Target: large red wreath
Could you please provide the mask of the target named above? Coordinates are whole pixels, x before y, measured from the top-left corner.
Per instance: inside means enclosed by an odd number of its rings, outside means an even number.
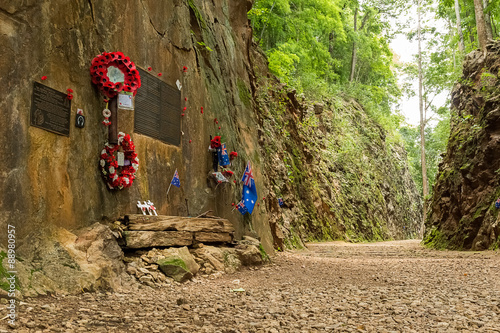
[[[118,134],[118,145],[112,145],[107,143],[101,153],[100,166],[105,181],[110,189],[123,189],[131,186],[135,177],[139,164],[139,160],[135,151],[135,146],[129,135],[122,132]],[[118,151],[122,147],[124,151],[125,159],[130,161],[130,165],[126,166],[122,166],[119,172],[119,166],[114,153]]]
[[[105,95],[109,98],[115,97],[120,91],[132,92],[135,97],[137,90],[141,85],[140,75],[133,62],[121,52],[104,52],[100,55],[95,57],[92,61],[90,71],[92,78],[92,83],[96,84],[103,93]],[[119,83],[111,82],[108,76],[108,68],[111,66],[116,66],[124,75],[124,83],[118,82]]]

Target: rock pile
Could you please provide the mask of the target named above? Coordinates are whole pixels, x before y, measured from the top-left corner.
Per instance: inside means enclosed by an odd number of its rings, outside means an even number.
[[[206,245],[199,243],[191,249],[187,247],[144,250],[138,250],[132,253],[128,253],[124,260],[127,264],[126,270],[134,279],[143,284],[153,287],[161,287],[176,282],[183,282],[188,280],[197,275],[199,275],[204,278],[215,277],[225,273],[233,273],[238,270],[241,266],[248,266],[259,265],[268,260],[267,254],[262,249],[260,242],[252,237],[244,236],[243,240],[237,242],[236,247],[218,247]]]

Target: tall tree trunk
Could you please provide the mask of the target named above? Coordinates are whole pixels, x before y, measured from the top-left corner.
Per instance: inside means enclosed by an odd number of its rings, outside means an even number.
[[[334,51],[335,33],[333,32],[332,31],[329,35],[329,53],[332,58],[334,57]]]
[[[355,69],[356,63],[356,57],[357,51],[356,46],[357,48],[356,41],[354,39],[352,51],[351,66],[350,77],[349,81],[352,82],[354,78]],[[357,27],[357,22],[358,8],[356,8],[354,14],[354,34],[356,37]]]
[[[424,199],[428,194],[427,170],[426,167],[425,144],[425,134],[424,130],[425,124],[424,114],[423,97],[423,85],[422,62],[422,58],[421,43],[422,39],[421,34],[421,0],[418,0],[418,56],[418,67],[419,89],[419,100],[420,122],[420,135],[421,161],[422,171],[423,193]],[[423,218],[421,224],[420,235],[423,239],[425,225],[424,224],[427,213],[426,205],[424,200],[423,211]]]
[[[493,33],[492,29],[490,13],[488,12],[486,12],[486,7],[487,8],[489,4],[489,0],[483,0],[483,7],[485,23],[486,33],[487,40],[493,40]]]
[[[459,35],[460,39],[459,44],[459,49],[462,53],[465,51],[465,47],[463,34],[461,26],[461,22],[460,9],[458,0],[455,0],[455,6],[456,20],[457,28]]]
[[[486,49],[487,37],[486,30],[486,26],[484,17],[483,6],[482,0],[474,0],[475,15],[476,21],[477,34],[478,36],[479,48],[483,51],[487,50]]]

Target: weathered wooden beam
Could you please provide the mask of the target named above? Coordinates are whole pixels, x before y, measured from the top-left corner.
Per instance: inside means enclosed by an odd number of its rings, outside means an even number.
[[[115,96],[109,100],[109,110],[111,111],[111,115],[110,119],[111,123],[108,129],[108,140],[110,144],[117,144],[118,142],[118,114],[117,101],[117,97]]]
[[[222,218],[192,218],[177,216],[153,216],[137,214],[133,214],[124,216],[124,220],[127,225],[129,230],[156,231],[165,231],[172,230],[197,232],[201,231],[210,232],[226,232],[231,233],[235,231],[233,225],[229,220]]]
[[[232,242],[233,238],[231,234],[229,233],[224,233],[202,232],[195,232],[194,235],[194,239],[199,242],[204,243],[225,243]]]
[[[161,247],[178,246],[187,246],[192,245],[193,239],[193,233],[185,231],[124,231],[123,234],[126,244],[126,248],[136,249],[139,248]]]
[[[183,231],[196,232],[200,231],[211,232],[223,232],[226,230],[226,226],[222,220],[206,219],[202,219],[193,218],[189,219],[183,219],[161,220],[156,222],[148,223],[137,223],[129,224],[128,230],[158,231],[166,231],[170,230],[175,231]]]

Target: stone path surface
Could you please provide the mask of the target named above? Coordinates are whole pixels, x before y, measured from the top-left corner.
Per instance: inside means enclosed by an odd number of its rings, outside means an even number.
[[[25,299],[18,310],[18,328],[8,328],[4,319],[0,323],[0,332],[248,332],[500,332],[500,252],[466,252],[436,251],[422,248],[417,241],[396,241],[370,244],[353,244],[340,242],[308,244],[309,250],[280,253],[274,257],[272,263],[255,269],[246,269],[235,274],[214,276],[209,279],[197,279],[181,285],[176,283],[162,289],[145,287],[120,293],[88,293],[76,296],[53,296]]]

